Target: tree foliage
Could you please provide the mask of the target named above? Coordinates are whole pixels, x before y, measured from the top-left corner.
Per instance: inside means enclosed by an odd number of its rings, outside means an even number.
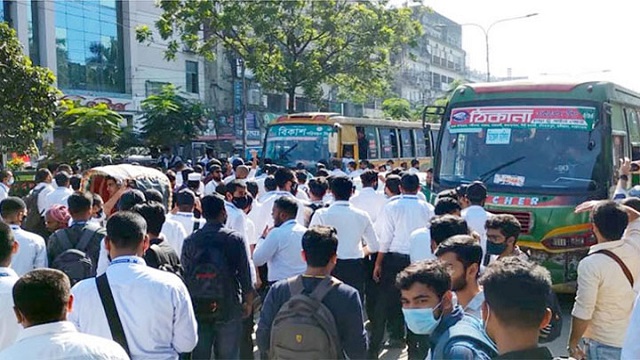
[[[141,102],[144,119],[144,124],[142,128],[142,138],[146,141],[149,146],[174,146],[189,142],[199,134],[203,128],[204,124],[204,120],[207,115],[207,110],[200,101],[191,100],[179,93],[177,88],[172,85],[164,85],[160,94],[150,96]]]
[[[342,98],[363,102],[371,97],[382,96],[387,92],[392,71],[390,55],[408,44],[413,46],[422,29],[419,22],[412,20],[410,8],[389,8],[387,0],[359,2],[347,0],[254,0],[250,1],[222,0],[200,1],[194,0],[160,1],[163,14],[155,25],[162,39],[169,40],[166,57],[172,59],[183,43],[192,50],[210,59],[215,56],[217,45],[221,44],[228,50],[244,60],[247,68],[253,72],[257,81],[267,90],[289,94],[288,110],[293,112],[294,96],[297,88],[304,90],[306,96],[317,102],[322,95],[321,84],[336,85]],[[147,26],[137,28],[137,37],[139,41],[151,40],[153,31]]]
[[[412,119],[412,114],[411,105],[409,101],[405,99],[401,98],[390,98],[383,101],[382,105],[382,109],[385,115],[390,118],[396,120],[401,120]]]
[[[108,108],[106,104],[98,104],[92,107],[79,106],[79,102],[67,101],[62,102],[60,108],[60,115],[56,118],[54,132],[55,137],[60,141],[60,146],[53,150],[53,158],[60,162],[91,164],[106,155],[113,155],[122,131],[120,124],[125,120],[120,114]]]
[[[17,152],[28,152],[32,147],[35,140],[52,127],[56,110],[57,90],[53,85],[55,79],[50,69],[34,66],[29,58],[24,55],[22,47],[17,38],[15,30],[11,29],[5,22],[0,22],[0,152],[12,151]]]

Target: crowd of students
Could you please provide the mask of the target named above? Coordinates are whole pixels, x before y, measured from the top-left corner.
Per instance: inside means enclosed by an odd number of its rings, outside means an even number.
[[[492,215],[483,209],[487,189],[480,181],[439,194],[434,208],[422,194],[417,160],[410,169],[383,168],[375,170],[364,160],[345,169],[339,160],[330,171],[321,164],[313,176],[302,169],[294,170],[267,164],[258,169],[256,156],[247,166],[240,158],[229,161],[208,158],[191,168],[175,157],[162,158],[174,192],[170,198],[153,189],[135,189],[124,179],[106,178],[107,201],[71,186],[72,170],[62,165],[52,174],[46,169],[37,170],[37,185],[25,200],[7,196],[0,205],[0,359],[107,358],[253,359],[256,344],[261,358],[328,358],[377,359],[384,348],[407,348],[409,359],[550,359],[554,356],[537,342],[559,332],[559,310],[550,303],[551,285],[549,271],[528,261],[527,254],[516,245],[521,225],[512,215]],[[597,336],[601,323],[598,306],[601,294],[582,283],[598,284],[588,275],[586,261],[606,262],[607,258],[590,257],[578,268],[579,288],[568,351],[574,356],[591,350],[590,359],[614,345]],[[623,238],[613,228],[617,211],[631,212],[612,203],[584,205],[579,209],[593,211],[595,234],[602,243]],[[0,181],[9,188],[11,173],[0,172]],[[577,343],[582,338],[597,342],[588,350]]]

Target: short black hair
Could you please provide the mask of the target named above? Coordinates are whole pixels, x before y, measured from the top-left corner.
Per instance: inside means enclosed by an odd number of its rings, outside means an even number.
[[[225,211],[225,200],[221,195],[217,194],[210,194],[205,196],[201,199],[202,215],[207,221],[210,221],[218,219],[222,212]]]
[[[4,218],[8,218],[14,216],[20,212],[27,209],[26,205],[24,201],[18,197],[8,197],[0,202],[0,215]]]
[[[38,183],[44,182],[47,178],[51,176],[52,178],[52,173],[46,168],[41,168],[37,170],[35,176],[35,182]],[[1,182],[1,178],[0,180]]]
[[[357,163],[354,161],[349,161],[347,165],[347,166],[351,167],[355,169],[357,167]]]
[[[483,252],[481,245],[476,239],[468,235],[457,235],[447,239],[438,245],[435,254],[438,258],[439,257],[447,253],[454,253],[459,261],[462,263],[465,270],[474,263],[478,265],[478,271],[481,264]]]
[[[273,205],[291,217],[295,217],[298,211],[298,205],[297,201],[292,198],[288,196],[283,196],[277,199],[276,199]]]
[[[480,279],[480,283],[484,289],[485,302],[489,305],[492,314],[496,316],[502,323],[519,328],[530,329],[537,329],[545,316],[547,307],[547,297],[551,292],[551,279],[548,270],[532,262],[516,257],[506,257],[497,260],[485,269]]]
[[[164,199],[164,197],[160,191],[159,190],[150,188],[144,191],[144,195],[147,202],[154,201],[156,202],[163,203]]]
[[[216,186],[215,191],[218,194],[224,197],[226,194],[226,183],[225,185],[222,181],[220,184]]]
[[[300,182],[304,183],[307,181],[308,177],[306,171],[298,170],[300,171],[296,171],[295,175],[298,182]]]
[[[165,174],[167,178],[168,178],[170,182],[175,182],[176,180],[176,175],[174,171],[172,170],[167,170]]]
[[[58,165],[55,172],[57,173],[62,172],[67,172],[67,174],[73,174],[73,168],[68,164],[62,164]]]
[[[315,177],[310,180],[308,184],[309,192],[316,197],[317,197],[321,198],[325,196],[329,186],[328,183],[327,179],[324,177]]]
[[[321,168],[323,169],[319,169],[316,173],[316,177],[323,177],[327,178],[331,175],[330,174],[325,168]]]
[[[360,174],[360,179],[364,187],[365,186],[371,186],[377,182],[378,180],[378,174],[373,170],[367,169]]]
[[[344,176],[340,176],[333,179],[330,184],[331,192],[333,193],[335,200],[339,200],[348,201],[352,194],[353,190],[353,183],[351,179]]]
[[[420,164],[419,160],[416,159],[412,159],[411,162],[411,166],[413,167]]]
[[[612,201],[608,201],[598,204],[592,213],[591,218],[593,223],[604,238],[608,240],[620,240],[628,224],[628,218],[627,214],[622,206]]]
[[[252,196],[254,198],[256,198],[259,192],[259,187],[256,181],[246,181],[245,183],[247,190]]]
[[[264,185],[265,189],[267,192],[271,191],[275,191],[277,188],[277,186],[275,178],[273,175],[269,175],[265,178]]]
[[[81,186],[82,178],[82,176],[80,175],[74,175],[72,176],[71,176],[69,181],[71,186],[72,190],[77,191],[79,191]]]
[[[67,275],[61,271],[53,269],[35,269],[22,276],[14,285],[12,293],[15,306],[24,317],[33,325],[38,325],[60,321],[65,319],[67,308],[70,298],[70,281]]]
[[[388,188],[390,192],[398,196],[401,192],[400,191],[401,178],[397,175],[391,174],[392,175],[387,175],[385,181],[385,187]]]
[[[209,162],[208,168],[208,172],[213,173],[211,172],[222,171],[221,167],[219,163],[214,163],[213,160]]]
[[[93,193],[92,196],[92,206],[96,206],[103,205],[104,203],[104,201],[100,195],[96,193]]]
[[[78,215],[88,212],[90,212],[93,205],[93,195],[88,192],[75,192],[69,196],[67,200],[69,213],[71,216]]]
[[[496,215],[489,216],[486,222],[485,227],[487,229],[495,229],[500,230],[506,239],[513,237],[517,239],[521,231],[521,224],[514,215],[508,214],[494,214]]]
[[[461,217],[450,215],[445,215],[432,218],[430,221],[430,230],[431,240],[435,242],[438,245],[450,237],[457,235],[469,235],[469,230],[467,222]]]
[[[295,176],[292,170],[282,167],[275,172],[274,177],[278,188],[284,188],[288,181],[289,182],[295,182]]]
[[[433,174],[433,168],[429,168],[424,172]]]
[[[189,206],[193,207],[195,204],[196,200],[196,196],[194,192],[188,189],[183,189],[178,192],[175,197],[176,205],[180,207],[181,206]]]
[[[319,226],[313,226],[306,231],[302,238],[302,247],[305,253],[307,265],[311,267],[326,267],[333,256],[337,254],[338,241],[337,232],[334,227],[318,225]]]
[[[163,225],[166,220],[165,210],[163,205],[158,202],[152,201],[143,204],[139,204],[133,207],[132,211],[142,216],[147,224],[147,232],[154,235],[159,235],[161,231]]]
[[[628,197],[621,201],[621,204],[625,206],[629,207],[639,212],[640,212],[640,198],[634,197]]]
[[[0,182],[4,181],[10,177],[11,172],[8,170],[1,170],[0,173]]]
[[[245,189],[246,189],[245,181],[241,180],[233,180],[227,184],[225,189],[225,193],[233,194],[238,188]]]
[[[402,290],[408,290],[416,283],[420,283],[427,286],[433,290],[440,299],[445,293],[451,289],[451,278],[448,270],[444,263],[437,260],[426,260],[411,264],[398,274],[396,278],[396,286]]]
[[[435,215],[439,216],[443,215],[452,214],[456,212],[461,211],[461,207],[457,199],[449,197],[444,197],[437,200],[434,211]]]
[[[487,195],[487,191],[486,187],[482,182],[478,181],[474,181],[467,187],[465,195],[472,204],[481,204],[485,202]]]
[[[456,200],[458,200],[458,195],[455,189],[447,189],[449,190],[444,190],[438,193],[437,196],[437,201],[438,201],[445,198],[452,198]]]
[[[135,189],[129,189],[123,193],[118,201],[118,211],[127,211],[131,209],[136,205],[146,202],[146,198],[143,192],[139,190]]]
[[[5,224],[4,222],[0,221],[0,263],[6,263],[12,255],[13,247],[15,240],[14,234],[9,225]]]
[[[66,187],[69,185],[70,181],[70,174],[65,171],[61,171],[56,174],[54,178],[56,183],[59,187]]]
[[[137,248],[144,239],[147,232],[147,227],[145,219],[139,214],[129,211],[118,211],[109,218],[106,225],[107,237],[110,242],[120,249],[129,249],[129,250]]]

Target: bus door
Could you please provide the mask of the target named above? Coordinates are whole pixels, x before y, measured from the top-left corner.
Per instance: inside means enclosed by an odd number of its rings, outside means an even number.
[[[352,159],[356,159],[356,154],[358,154],[358,138],[357,134],[356,127],[349,125],[343,125],[341,132],[341,145],[340,150],[339,157]]]

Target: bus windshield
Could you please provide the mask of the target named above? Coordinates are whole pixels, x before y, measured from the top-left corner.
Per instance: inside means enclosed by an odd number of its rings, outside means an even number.
[[[517,106],[511,107],[492,107],[454,108],[443,132],[439,150],[441,155],[437,180],[446,187],[481,179],[491,190],[515,192],[521,191],[553,193],[557,191],[561,193],[594,191],[601,185],[605,177],[602,127],[597,120],[595,107],[567,106]]]
[[[332,131],[332,127],[328,125],[300,124],[283,124],[270,127],[267,133],[264,157],[273,160],[276,164],[294,168],[298,163],[302,163],[306,166],[315,164],[320,160],[329,158],[328,139]]]

